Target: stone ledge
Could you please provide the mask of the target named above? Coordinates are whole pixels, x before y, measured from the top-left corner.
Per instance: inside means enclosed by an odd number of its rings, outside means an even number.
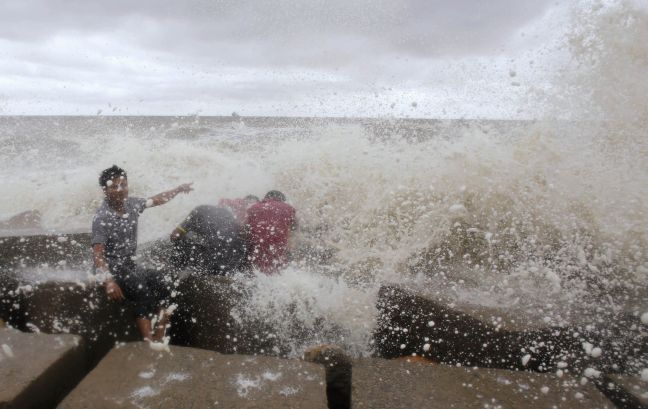
[[[613,382],[612,388],[622,388],[624,393],[630,396],[620,396],[619,399],[627,407],[631,407],[630,401],[632,401],[634,407],[639,407],[639,405],[643,405],[644,407],[648,407],[648,381],[642,380],[640,376],[620,375],[615,374],[608,377],[609,380]],[[603,385],[608,387],[611,385]],[[624,402],[626,400],[629,402]]]
[[[551,374],[495,369],[455,367],[440,364],[409,362],[405,359],[389,360],[369,358],[353,360],[352,402],[354,408],[386,409],[391,408],[479,408],[492,407],[515,408],[615,408],[592,384],[581,385],[575,378],[564,377],[560,378]]]
[[[203,408],[210,407],[239,408],[327,408],[324,369],[318,365],[301,361],[268,357],[237,355],[225,355],[210,351],[174,346],[169,347],[169,352],[155,351],[142,341],[113,349],[61,404],[59,409],[92,408],[100,409],[153,407],[163,409]]]
[[[85,373],[85,351],[81,337],[70,335],[29,334],[9,329],[0,329],[0,398],[0,407],[16,409],[27,408],[52,408],[75,386]]]

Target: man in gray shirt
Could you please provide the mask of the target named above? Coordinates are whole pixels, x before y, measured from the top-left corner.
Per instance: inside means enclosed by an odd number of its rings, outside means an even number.
[[[140,269],[134,261],[137,245],[137,230],[139,215],[147,208],[165,204],[180,193],[187,193],[192,190],[191,183],[181,185],[171,190],[146,199],[128,196],[128,181],[126,171],[114,165],[101,173],[99,183],[106,197],[93,219],[92,230],[92,240],[93,256],[96,272],[103,278],[107,295],[111,300],[120,301],[125,299],[133,303],[135,307],[137,326],[144,340],[162,341],[168,319],[161,304],[167,292],[162,275],[158,271]],[[160,319],[154,332],[151,325],[151,317],[158,312]]]

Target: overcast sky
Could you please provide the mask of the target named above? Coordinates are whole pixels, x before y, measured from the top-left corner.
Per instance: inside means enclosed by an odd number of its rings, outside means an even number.
[[[3,0],[0,4],[0,114],[28,114],[227,115],[234,111],[244,115],[471,117],[509,117],[533,115],[521,103],[530,87],[542,86],[544,48],[557,37],[562,5],[548,0],[275,0],[271,1],[221,0],[172,1],[168,0]]]

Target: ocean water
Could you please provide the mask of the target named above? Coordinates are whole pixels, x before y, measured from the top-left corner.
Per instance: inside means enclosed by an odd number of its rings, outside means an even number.
[[[253,288],[252,301],[235,312],[241,317],[260,317],[276,325],[278,335],[294,340],[294,351],[314,342],[337,342],[356,354],[368,354],[378,288],[385,283],[406,284],[430,295],[465,303],[536,311],[552,325],[568,321],[571,309],[599,314],[624,310],[638,317],[648,310],[648,84],[645,69],[648,59],[648,13],[628,2],[613,2],[581,10],[572,17],[573,29],[561,48],[572,54],[567,66],[556,70],[551,86],[529,96],[544,100],[546,114],[535,120],[443,119],[368,119],[208,117],[0,117],[0,181],[4,199],[0,201],[0,219],[25,210],[40,210],[46,228],[88,228],[102,197],[97,180],[99,171],[116,163],[128,171],[131,196],[149,196],[187,182],[194,182],[195,191],[144,213],[140,220],[140,244],[166,236],[196,206],[279,188],[297,209],[301,227],[294,241],[298,249],[329,256],[318,262],[299,257],[280,275],[270,277],[258,274],[246,284]],[[41,280],[68,277],[71,272],[52,270],[39,272]],[[288,323],[300,322],[299,338]]]

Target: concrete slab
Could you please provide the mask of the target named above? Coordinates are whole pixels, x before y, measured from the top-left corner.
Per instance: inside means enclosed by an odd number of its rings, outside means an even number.
[[[229,277],[191,274],[183,278],[177,290],[178,295],[176,301],[178,306],[172,318],[171,334],[173,343],[186,346],[211,350],[223,353],[229,353],[285,355],[289,349],[279,344],[272,328],[262,322],[238,322],[232,317],[231,312],[235,305],[246,302],[245,290]]]
[[[446,300],[431,299],[416,292],[396,286],[383,286],[380,290],[377,305],[380,312],[374,336],[375,349],[379,356],[389,358],[417,354],[446,364],[522,370],[555,371],[564,360],[573,371],[581,371],[591,366],[601,371],[622,370],[631,356],[640,359],[648,356],[648,346],[636,325],[610,324],[615,329],[624,328],[625,333],[606,329],[588,330],[585,324],[575,327],[541,325],[537,319],[516,311],[507,311],[455,304]],[[590,354],[592,347],[603,347],[597,357]],[[590,348],[583,348],[586,343],[591,344]]]
[[[227,408],[327,408],[324,369],[319,365],[301,361],[259,356],[225,355],[210,351],[182,347],[170,346],[170,352],[155,352],[146,343],[138,342],[113,349],[99,364],[60,405],[60,409],[94,408],[98,409],[121,408],[147,408],[172,409],[220,407]]]
[[[91,260],[90,233],[85,229],[61,231],[40,229],[13,229],[11,230],[0,230],[0,264],[5,268],[23,268],[33,266],[41,266],[45,264],[52,266],[62,265],[69,266],[77,266],[85,263],[89,265]]]
[[[20,293],[16,293],[19,283],[14,273],[0,266],[0,319],[15,326],[16,322],[21,320],[20,314],[20,310],[22,298]]]
[[[615,383],[617,387],[621,387],[625,392],[629,394],[641,404],[648,407],[648,381],[642,380],[642,378],[638,376],[622,375],[610,375],[609,379]]]
[[[88,361],[89,368],[93,366],[118,342],[125,342],[139,340],[139,333],[135,325],[135,316],[131,305],[125,302],[114,302],[109,300],[105,294],[103,287],[76,283],[48,282],[34,287],[32,291],[24,295],[22,312],[24,316],[26,329],[53,334],[76,334],[82,336],[86,342]]]
[[[353,408],[505,408],[615,408],[592,384],[581,385],[576,379],[539,373],[480,368],[480,369],[411,362],[402,359],[394,360],[368,359],[353,360],[352,403]]]
[[[75,386],[85,373],[85,361],[83,341],[80,337],[72,335],[53,335],[24,333],[16,330],[0,328],[0,408],[52,408]]]

